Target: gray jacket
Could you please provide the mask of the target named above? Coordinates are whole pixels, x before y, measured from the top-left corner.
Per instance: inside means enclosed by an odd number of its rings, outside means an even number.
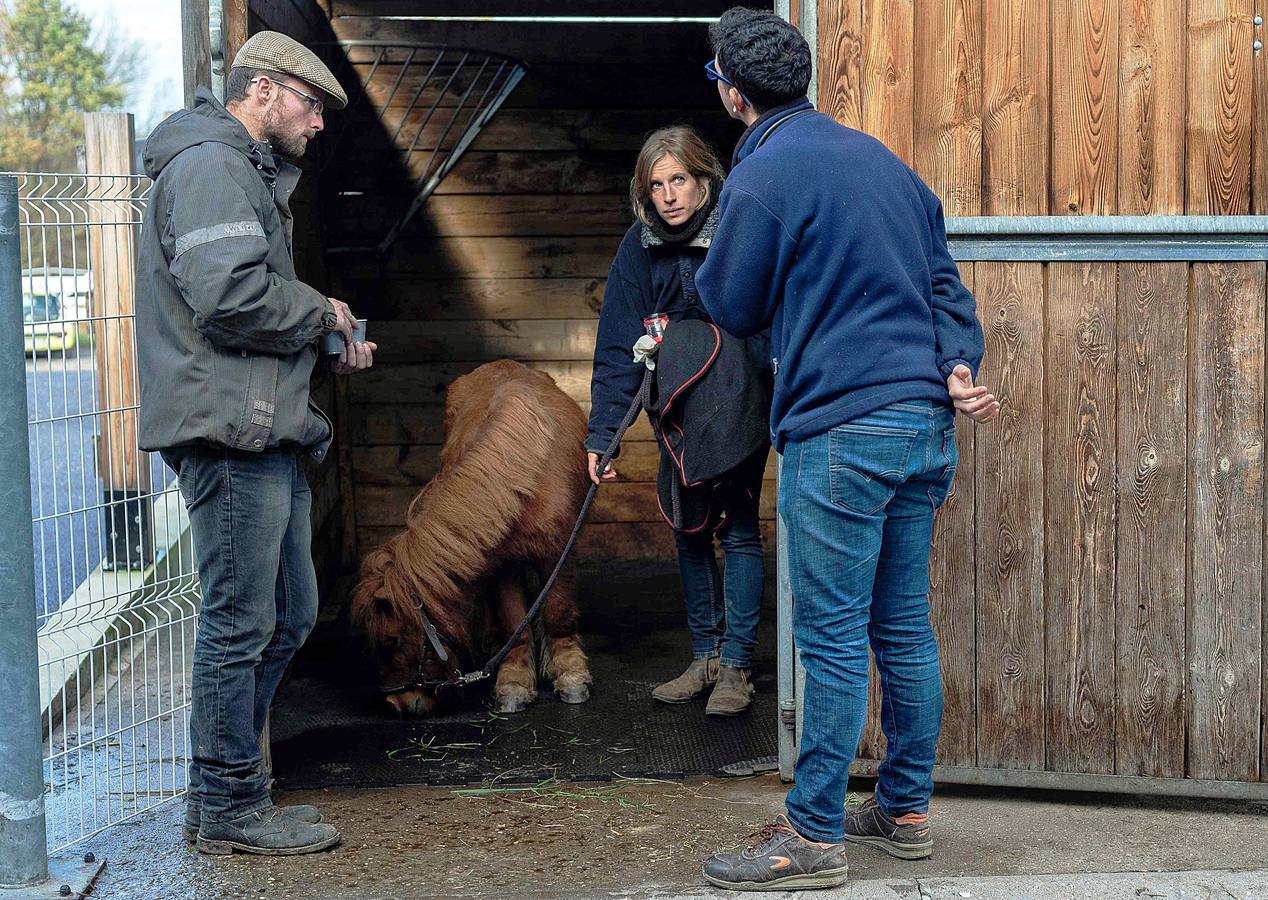
[[[297,280],[292,258],[290,197],[301,174],[297,167],[274,158],[268,145],[257,141],[207,90],[199,90],[193,111],[179,111],[157,126],[145,144],[145,170],[154,182],[143,220],[136,295],[137,340],[140,383],[139,445],[147,451],[199,443],[250,451],[302,447],[319,461],[326,453],[333,432],[328,419],[310,400],[309,385],[328,301],[321,293]]]

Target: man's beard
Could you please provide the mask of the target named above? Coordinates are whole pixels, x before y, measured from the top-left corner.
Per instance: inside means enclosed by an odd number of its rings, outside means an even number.
[[[274,151],[293,158],[302,157],[306,151],[307,139],[303,131],[292,134],[287,134],[282,131],[281,117],[275,108],[266,112],[263,122],[264,130],[264,137],[270,144]]]

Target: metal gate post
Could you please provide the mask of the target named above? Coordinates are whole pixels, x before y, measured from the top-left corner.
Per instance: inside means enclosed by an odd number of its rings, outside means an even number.
[[[777,617],[778,761],[780,777],[787,782],[793,781],[798,749],[800,715],[797,679],[799,667],[792,622],[793,601],[787,560],[787,528],[782,516],[776,513]],[[778,475],[780,457],[777,453],[777,492],[779,488]]]
[[[30,885],[48,878],[42,762],[42,738],[39,695],[32,507],[19,239],[18,178],[0,175],[0,523],[0,580],[0,726],[0,886]]]

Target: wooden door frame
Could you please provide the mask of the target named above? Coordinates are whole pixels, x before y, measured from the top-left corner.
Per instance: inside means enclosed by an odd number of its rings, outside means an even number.
[[[249,0],[181,0],[182,51],[185,107],[192,108],[194,92],[201,87],[210,88],[215,96],[223,101],[225,85],[229,64],[248,37],[248,14]]]

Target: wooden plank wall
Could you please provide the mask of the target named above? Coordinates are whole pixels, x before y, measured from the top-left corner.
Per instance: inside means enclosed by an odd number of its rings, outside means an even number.
[[[988,347],[982,378],[1003,396],[1003,416],[992,428],[960,428],[961,465],[952,497],[939,517],[932,570],[934,618],[941,640],[947,707],[940,757],[947,764],[1135,775],[1251,780],[1268,778],[1264,536],[1264,263],[978,263],[963,266],[965,281],[975,287]],[[915,168],[942,197],[948,215],[1244,214],[1268,204],[1264,166],[1265,76],[1251,49],[1255,0],[852,0],[820,5],[819,107],[879,137]],[[884,744],[873,721],[860,755],[877,757]]]
[[[401,526],[408,502],[435,471],[439,454],[445,385],[484,362],[508,356],[550,373],[586,409],[597,316],[613,255],[631,220],[626,194],[635,156],[646,132],[677,121],[695,124],[725,159],[741,129],[721,113],[713,84],[702,73],[709,52],[703,26],[534,26],[386,24],[358,17],[359,11],[384,5],[335,1],[333,24],[342,39],[420,38],[509,53],[530,65],[524,80],[426,206],[380,271],[376,263],[350,254],[331,264],[337,292],[368,314],[383,340],[375,370],[351,380],[349,402],[358,550],[363,554]],[[623,480],[602,490],[578,551],[579,559],[672,557],[672,535],[655,510],[654,483],[657,455],[644,419],[628,437],[618,466]],[[372,214],[409,189],[407,180],[388,163],[398,155],[384,127],[368,122],[356,126],[356,170],[325,177],[340,187],[364,192],[358,207]],[[417,71],[408,70],[382,120],[394,130],[419,82]],[[370,85],[370,97],[385,101],[400,70],[399,63]],[[364,80],[373,56],[359,49],[351,57]],[[665,47],[674,47],[672,59],[649,68]],[[773,515],[773,482],[764,513]],[[442,128],[432,125],[419,145]]]
[[[1262,210],[1268,201],[1265,167],[1251,165],[1265,156],[1264,142],[1252,139],[1265,117],[1263,60],[1255,58],[1251,43],[1263,30],[1252,25],[1260,0],[1011,0],[847,0],[819,5],[819,107],[842,122],[876,135],[920,172],[945,201],[950,215],[1239,214]]]

